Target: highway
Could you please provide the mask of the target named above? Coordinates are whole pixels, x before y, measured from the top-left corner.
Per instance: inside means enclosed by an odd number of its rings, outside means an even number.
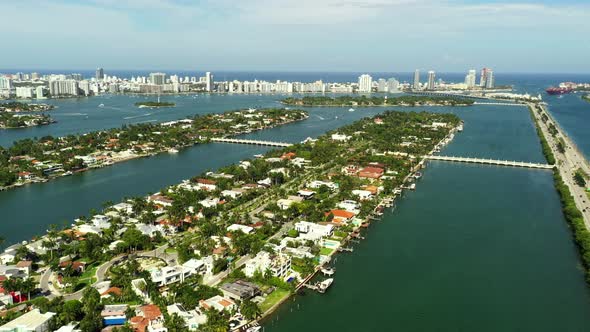
[[[586,193],[586,188],[581,187],[574,183],[573,177],[576,170],[580,167],[586,174],[590,174],[590,167],[586,159],[573,142],[564,132],[557,122],[553,119],[550,113],[542,106],[535,107],[534,103],[529,105],[534,110],[533,113],[556,159],[559,172],[563,180],[569,188],[574,198],[576,205],[583,215],[586,228],[590,230],[590,201]],[[563,139],[567,147],[565,153],[559,152],[557,145],[559,137]],[[548,125],[552,123],[557,129],[558,133],[555,138],[549,133]],[[540,107],[549,118],[548,122],[544,123],[537,111]]]

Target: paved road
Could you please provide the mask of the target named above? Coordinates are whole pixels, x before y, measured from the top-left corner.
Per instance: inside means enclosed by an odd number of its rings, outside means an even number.
[[[65,300],[80,300],[85,290],[83,289],[71,294],[64,295],[57,289],[53,285],[49,283],[53,276],[53,271],[48,268],[41,277],[39,284],[43,292],[51,294],[47,296],[49,299],[63,295]],[[165,251],[168,247],[168,243],[164,245],[151,251],[139,252],[135,253],[135,255],[143,257],[153,257],[165,259],[169,265],[173,266],[177,264],[177,253],[166,254]],[[106,280],[108,270],[114,265],[127,258],[127,253],[122,255],[119,255],[104,263],[97,268],[95,276],[97,280],[92,286],[96,286],[97,284]]]
[[[543,111],[550,119],[545,123],[541,120],[541,116],[537,112],[537,108],[535,108],[534,115],[549,145],[553,152],[557,161],[557,167],[563,180],[569,188],[574,198],[577,207],[582,212],[587,229],[590,229],[590,201],[586,193],[586,188],[581,187],[574,183],[573,177],[576,170],[582,168],[586,174],[590,174],[590,167],[588,162],[570,138],[563,131],[549,113],[543,106]],[[557,147],[559,137],[563,139],[567,147],[565,153],[560,153]],[[555,138],[549,133],[548,126],[552,122],[557,129],[558,133]]]

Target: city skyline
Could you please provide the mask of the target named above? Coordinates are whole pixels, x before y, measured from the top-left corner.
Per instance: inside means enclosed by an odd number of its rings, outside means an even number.
[[[198,4],[175,0],[123,1],[97,0],[84,3],[67,0],[52,0],[41,4],[30,1],[0,4],[0,9],[4,14],[1,25],[13,50],[4,55],[2,68],[33,68],[51,70],[70,68],[95,68],[99,66],[113,70],[140,70],[176,67],[180,69],[203,68],[213,71],[227,70],[312,71],[340,72],[347,71],[411,71],[416,68],[441,72],[462,72],[467,68],[478,68],[480,63],[487,63],[498,72],[538,72],[549,73],[590,72],[590,66],[584,59],[588,46],[575,41],[590,24],[585,14],[590,7],[582,1],[554,2],[461,1],[445,2],[398,0],[367,0],[351,2],[324,0],[312,2],[287,0],[279,5],[265,0],[234,4],[227,1],[203,1]],[[49,27],[50,33],[44,39],[37,38]],[[315,7],[313,12],[308,11],[309,6]],[[67,15],[68,19],[54,19]],[[81,28],[85,38],[80,38]],[[27,25],[21,24],[26,17]],[[53,52],[40,52],[49,49]]]

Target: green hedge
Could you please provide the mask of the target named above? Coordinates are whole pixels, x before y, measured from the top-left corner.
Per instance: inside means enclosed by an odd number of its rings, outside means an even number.
[[[554,177],[555,187],[559,194],[560,195],[562,207],[565,218],[570,225],[573,232],[576,243],[577,244],[584,264],[586,275],[586,280],[590,285],[590,232],[586,227],[581,211],[576,206],[573,196],[557,170],[554,170]]]

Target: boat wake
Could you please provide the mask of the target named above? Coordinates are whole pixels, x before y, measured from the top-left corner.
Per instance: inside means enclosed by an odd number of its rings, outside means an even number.
[[[133,116],[124,117],[123,119],[127,120],[137,118],[150,116],[154,113],[147,113],[145,114],[144,114]]]
[[[321,120],[325,120],[326,119],[318,115],[316,115],[317,118]]]
[[[63,113],[60,115],[67,116],[86,116],[89,114],[83,113]]]

